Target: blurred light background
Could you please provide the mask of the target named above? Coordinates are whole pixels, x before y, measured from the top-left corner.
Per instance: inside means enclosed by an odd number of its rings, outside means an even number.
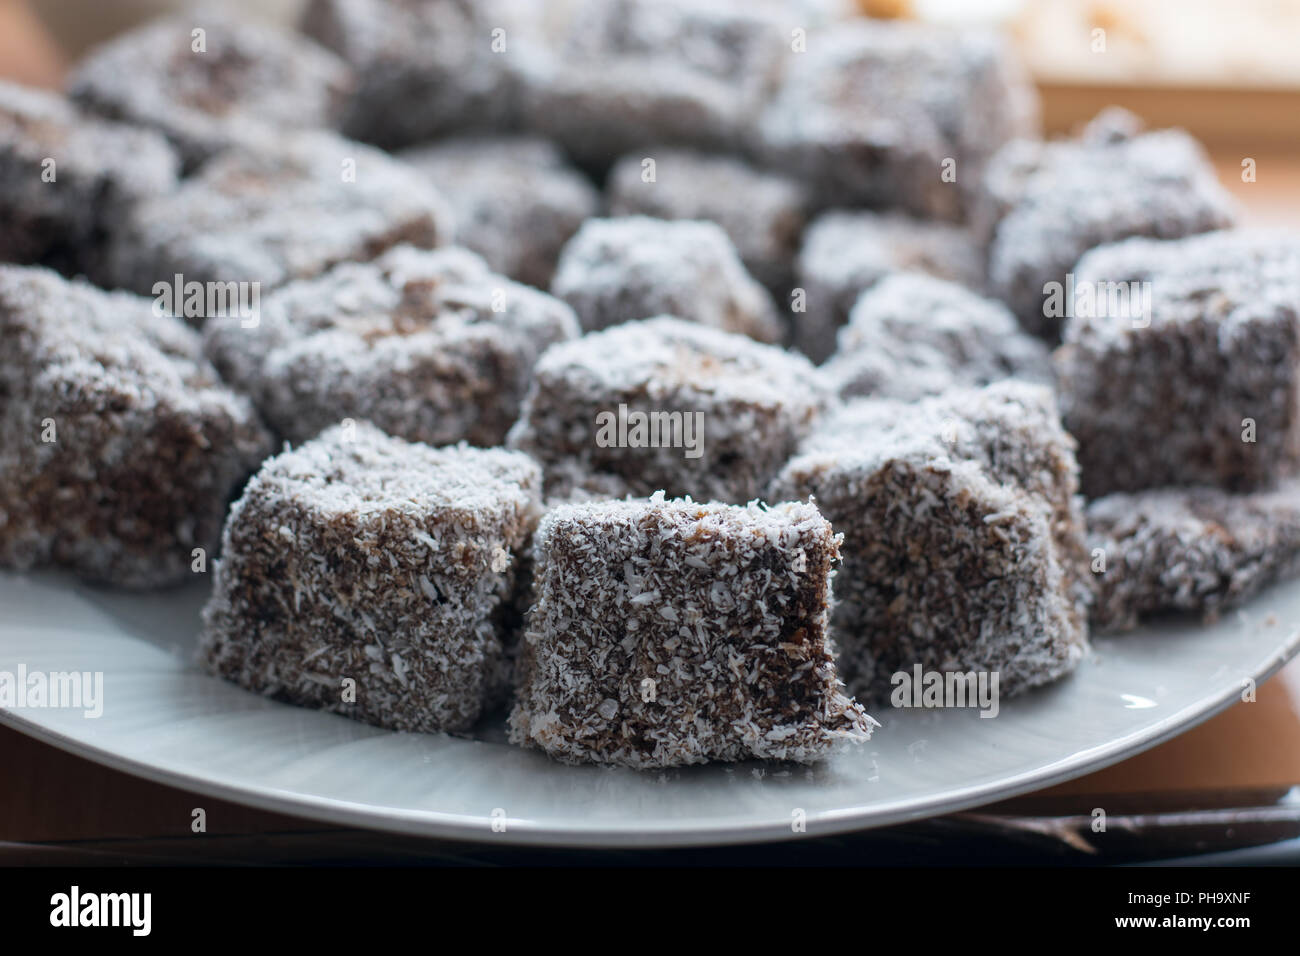
[[[1046,132],[1067,133],[1108,104],[1126,105],[1153,126],[1181,126],[1205,142],[1226,184],[1236,192],[1257,221],[1296,220],[1300,208],[1300,0],[750,0],[789,7],[792,15],[811,23],[839,13],[913,18],[962,26],[995,25],[1010,32],[1042,91]],[[39,85],[58,86],[63,69],[89,46],[134,23],[174,8],[210,6],[216,0],[0,0],[0,75]],[[221,0],[218,6],[270,22],[293,23],[307,0]],[[1240,162],[1248,156],[1257,162],[1258,183],[1240,183]],[[576,0],[534,0],[549,6],[571,4]]]

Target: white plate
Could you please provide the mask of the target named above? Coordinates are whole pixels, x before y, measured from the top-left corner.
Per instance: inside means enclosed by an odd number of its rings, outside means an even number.
[[[0,710],[0,721],[54,745],[124,771],[215,797],[341,824],[435,836],[540,844],[630,847],[742,842],[793,837],[800,818],[811,836],[893,823],[954,811],[1023,793],[1100,768],[1180,733],[1240,699],[1246,679],[1263,682],[1300,648],[1300,584],[1281,585],[1211,627],[1181,621],[1095,642],[1094,653],[1074,675],[1052,687],[1002,703],[999,717],[981,719],[974,710],[876,712],[883,725],[871,742],[817,768],[780,771],[753,765],[711,766],[659,773],[564,766],[506,744],[500,735],[479,740],[389,733],[336,716],[278,704],[201,674],[190,662],[205,585],[147,597],[83,588],[61,577],[0,575],[0,672],[103,671],[103,716],[88,718],[80,710],[35,708]]]

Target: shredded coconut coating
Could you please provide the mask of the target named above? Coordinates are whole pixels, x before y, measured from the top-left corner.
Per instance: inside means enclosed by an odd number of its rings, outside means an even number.
[[[350,136],[388,148],[408,146],[453,132],[508,129],[518,121],[520,77],[524,64],[544,54],[547,44],[543,31],[544,5],[533,0],[311,0],[303,15],[301,30],[349,62],[359,76],[359,86],[344,119],[344,131]]]
[[[1053,380],[1048,350],[1042,342],[1022,331],[1014,315],[998,301],[987,299],[959,285],[918,273],[899,273],[885,279],[861,295],[848,324],[839,331],[837,352],[822,368],[822,373],[842,398],[870,396],[912,400],[944,391],[953,385],[980,386],[1011,377],[1048,384]]]
[[[977,30],[957,31],[919,24],[859,20],[808,34],[806,53],[790,54],[783,84],[758,121],[759,151],[767,162],[809,182],[824,203],[902,209],[924,218],[959,219],[974,199],[976,185],[991,154],[1011,138],[1037,134],[1038,103],[1030,81],[1002,38]],[[944,180],[944,161],[955,160],[955,180]]]
[[[517,703],[510,717],[510,739],[568,763],[614,764],[644,769],[750,759],[815,762],[847,743],[867,740],[876,722],[843,692],[826,634],[831,569],[838,556],[836,534],[812,505],[789,503],[772,507],[707,505],[656,496],[650,499],[559,506],[544,517],[536,535],[535,603],[528,617]]]
[[[966,228],[949,223],[919,220],[900,213],[830,210],[813,221],[805,233],[796,264],[796,286],[805,290],[804,311],[793,315],[793,342],[815,361],[824,361],[835,350],[837,330],[844,325],[860,295],[890,273],[907,271],[922,272],[979,290],[984,282],[983,253]]]
[[[584,175],[569,165],[557,146],[544,139],[525,136],[470,136],[440,141],[403,152],[400,157],[425,174],[450,202],[455,218],[455,241],[482,256],[495,271],[538,288],[549,288],[561,249],[583,222],[599,212],[600,194]]]
[[[656,143],[732,152],[747,144],[753,118],[775,86],[784,62],[789,58],[790,27],[788,18],[772,7],[754,3],[704,2],[698,0],[587,0],[574,8],[552,55],[524,64],[523,111],[530,126],[562,144],[568,152],[587,165],[603,169],[624,154]]]
[[[442,196],[415,170],[377,150],[324,131],[282,132],[258,149],[230,149],[216,156],[172,193],[137,205],[114,235],[109,258],[110,282],[148,295],[159,280],[170,284],[178,273],[187,282],[259,282],[265,292],[290,280],[315,276],[342,261],[368,261],[401,242],[427,248],[444,244],[452,231],[452,216]]]
[[[68,82],[69,95],[90,110],[121,121],[158,130],[172,142],[190,169],[226,147],[257,148],[266,137],[284,130],[336,126],[356,83],[350,66],[301,35],[207,11],[163,18],[126,32],[93,51],[75,69]],[[202,48],[196,51],[195,29],[203,29]]]
[[[994,196],[985,200],[984,220],[997,219],[989,251],[989,289],[1011,306],[1027,329],[1053,342],[1060,338],[1062,318],[1045,314],[1045,286],[1051,282],[1062,282],[1087,249],[1131,237],[1174,239],[1232,225],[1236,206],[1220,184],[1202,148],[1187,133],[1171,129],[1138,134],[1136,119],[1113,109],[1098,116],[1078,140],[1013,146],[989,164]]]
[[[808,197],[804,186],[791,178],[758,169],[739,158],[659,146],[625,156],[616,163],[606,180],[606,197],[611,216],[643,215],[665,220],[709,220],[719,225],[733,242],[746,269],[776,295],[786,296],[792,283],[794,258],[807,217]],[[654,182],[645,182],[644,159],[654,159]]]
[[[138,201],[175,189],[179,162],[170,147],[156,134],[85,116],[59,95],[0,81],[0,232],[0,261],[49,264],[69,273],[92,271],[101,254],[106,232]]]
[[[805,358],[740,337],[667,316],[628,324],[548,348],[534,368],[534,382],[518,422],[508,436],[508,445],[531,453],[546,469],[548,497],[666,493],[740,504],[757,498],[827,405],[829,396]],[[684,447],[600,447],[597,415],[618,412],[622,404],[632,414],[679,413],[683,416],[703,416],[699,458],[686,457]]]
[[[1133,140],[1143,133],[1145,123],[1137,115],[1120,107],[1111,106],[1103,109],[1081,128],[1077,140],[1047,141],[1040,138],[1017,138],[1001,147],[985,169],[971,213],[971,226],[979,242],[986,247],[991,242],[999,222],[1014,209],[1028,189],[1028,185],[1042,167],[1079,157],[1077,150],[1080,144],[1102,146]]]
[[[587,220],[563,249],[550,292],[572,305],[584,330],[601,330],[625,321],[668,314],[720,330],[740,333],[763,342],[778,342],[784,331],[769,293],[747,273],[726,233],[715,223],[695,220],[668,221],[639,216]]]
[[[495,274],[476,255],[456,247],[431,251],[401,245],[370,263],[346,263],[317,278],[289,283],[267,297],[258,326],[246,329],[239,318],[209,319],[204,329],[205,351],[228,382],[252,395],[269,425],[282,437],[297,443],[344,419],[365,419],[392,435],[437,446],[464,440],[484,448],[501,444],[518,415],[538,357],[550,345],[578,337],[579,329],[571,309],[561,301]]]
[[[69,282],[44,268],[0,267],[0,464],[0,566],[21,570],[51,565],[67,568],[89,581],[131,588],[147,588],[177,583],[191,576],[195,547],[214,557],[229,496],[270,451],[270,439],[249,402],[222,385],[214,369],[201,357],[198,337],[178,320],[153,314],[151,302],[125,293],[106,293],[79,282]]]
[[[345,426],[330,428],[314,440],[267,461],[232,508],[224,533],[213,595],[205,609],[199,654],[205,669],[253,691],[298,705],[333,711],[393,730],[428,732],[468,730],[498,690],[502,672],[502,616],[511,595],[516,562],[538,517],[540,470],[522,454],[457,446],[435,450],[385,435],[366,423],[358,423],[352,435]],[[355,702],[346,698],[347,680],[355,681]]]
[[[999,671],[1000,692],[1009,695],[1055,680],[1072,670],[1087,650],[1087,603],[1090,596],[1083,542],[1083,525],[1071,439],[1060,427],[1050,391],[1040,386],[1005,381],[980,390],[958,389],[915,405],[889,400],[859,400],[827,418],[772,484],[771,499],[811,497],[843,537],[843,566],[837,576],[833,631],[840,651],[839,668],[851,692],[868,704],[888,700],[892,674],[921,665],[927,672]]]
[[[1119,314],[1102,317],[1076,316],[1066,324],[1064,346],[1054,355],[1066,425],[1078,440],[1084,492],[1090,497],[1163,486],[1211,485],[1239,492],[1266,487],[1300,461],[1300,232],[1263,229],[1219,232],[1175,241],[1132,239],[1093,250],[1075,268],[1081,282],[1150,282],[1151,307],[1145,328]]]
[[[1117,493],[1090,502],[1087,509],[1089,548],[1104,553],[1105,569],[1093,568],[1096,597],[1091,617],[1095,629],[1126,630],[1137,626],[1140,617],[1163,611],[1193,612],[1212,622],[1223,610],[1239,605],[1271,583],[1300,575],[1300,483],[1292,477],[1274,489],[1239,495],[1212,488],[1164,488],[1131,494]]]

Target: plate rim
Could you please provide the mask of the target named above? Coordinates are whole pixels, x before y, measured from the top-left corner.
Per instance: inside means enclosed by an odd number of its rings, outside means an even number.
[[[16,711],[0,707],[0,724],[78,757],[156,783],[250,807],[332,825],[461,842],[496,842],[513,846],[601,849],[640,849],[743,845],[839,835],[956,813],[1062,783],[1112,765],[1176,737],[1224,711],[1238,701],[1240,689],[1228,684],[1222,691],[1190,704],[1150,726],[1013,777],[973,785],[956,795],[951,791],[916,800],[827,810],[808,816],[805,831],[797,832],[787,823],[729,825],[725,823],[668,827],[597,824],[580,828],[506,817],[506,829],[494,832],[491,818],[438,811],[384,808],[273,787],[228,784],[139,760],[68,736],[23,717]],[[1242,674],[1261,686],[1300,652],[1300,631],[1298,627],[1250,674]]]

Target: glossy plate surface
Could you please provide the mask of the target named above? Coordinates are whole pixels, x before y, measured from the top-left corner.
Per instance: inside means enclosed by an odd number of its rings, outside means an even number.
[[[385,732],[344,718],[269,701],[198,672],[190,662],[206,585],[146,596],[94,590],[57,575],[0,575],[0,680],[5,673],[103,672],[102,715],[93,719],[77,708],[15,707],[0,710],[3,723],[70,751],[127,772],[221,798],[334,823],[433,836],[538,844],[632,847],[745,842],[797,836],[793,822],[803,820],[809,836],[882,825],[950,812],[1020,794],[1100,768],[1169,738],[1239,700],[1248,679],[1260,683],[1300,649],[1300,584],[1281,584],[1210,627],[1179,619],[1094,643],[1094,652],[1073,676],[1049,688],[1003,702],[997,718],[981,718],[975,710],[893,710],[874,713],[883,724],[871,742],[814,769],[714,765],[659,773],[564,766],[506,744],[497,730],[475,740]]]

